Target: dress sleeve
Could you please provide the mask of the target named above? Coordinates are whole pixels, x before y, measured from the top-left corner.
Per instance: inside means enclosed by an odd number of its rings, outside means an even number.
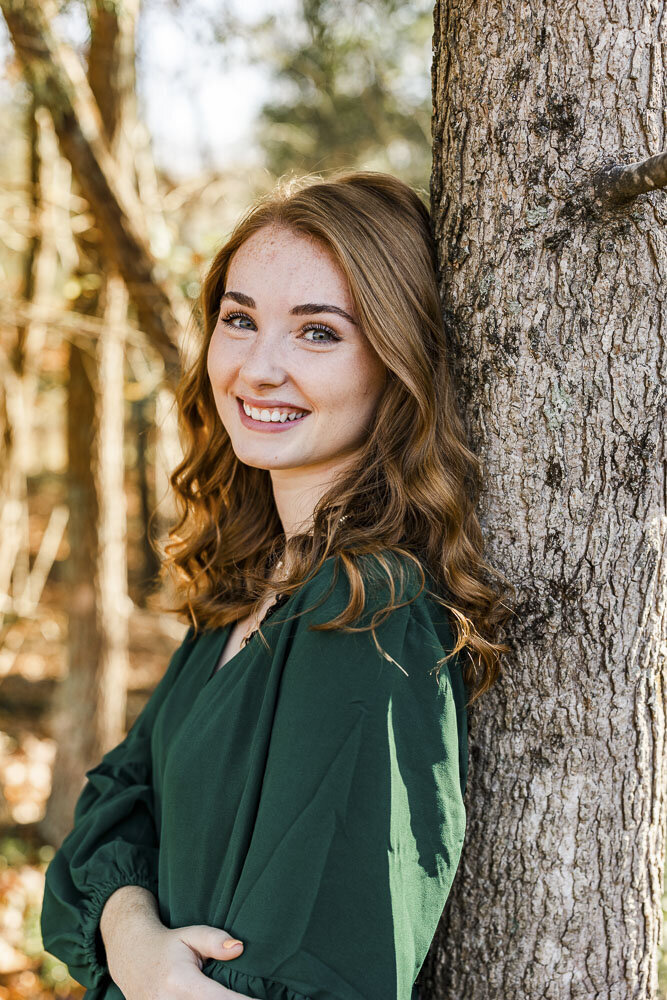
[[[461,711],[450,671],[454,658],[442,666],[438,678],[430,671],[449,650],[441,646],[425,599],[395,610],[376,630],[380,644],[401,666],[382,658],[368,632],[308,631],[308,623],[328,621],[346,606],[347,597],[338,586],[316,612],[301,617],[284,665],[255,827],[225,930],[244,941],[243,955],[231,962],[210,961],[203,971],[230,988],[259,1000],[408,1000],[416,995],[412,987],[433,939],[458,865],[466,824],[460,772]]]
[[[158,841],[154,815],[151,756],[151,733],[156,714],[192,649],[193,631],[191,627],[181,645],[172,656],[168,668],[123,741],[104,755],[100,763],[86,772],[87,780],[75,806],[73,827],[47,867],[41,915],[41,928],[44,948],[65,962],[73,978],[88,988],[96,987],[109,974],[99,923],[103,908],[110,895],[122,885],[142,886],[157,895]]]

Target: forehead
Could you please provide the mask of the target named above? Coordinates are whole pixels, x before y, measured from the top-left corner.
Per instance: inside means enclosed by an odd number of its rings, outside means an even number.
[[[316,239],[283,228],[265,227],[247,239],[233,254],[226,274],[225,289],[249,294],[258,302],[269,293],[273,300],[278,294],[288,300],[290,305],[311,301],[321,301],[325,293],[334,298],[325,299],[346,308],[352,305],[348,282],[344,273],[330,250]]]

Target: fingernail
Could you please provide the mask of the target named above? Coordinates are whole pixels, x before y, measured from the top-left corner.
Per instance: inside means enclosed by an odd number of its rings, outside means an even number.
[[[231,949],[237,946],[242,946],[242,942],[238,940],[232,939],[227,939],[223,944],[223,948],[227,949]]]

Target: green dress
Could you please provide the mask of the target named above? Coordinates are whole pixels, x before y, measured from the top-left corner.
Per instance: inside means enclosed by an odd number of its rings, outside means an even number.
[[[466,692],[457,656],[442,666],[438,680],[429,670],[454,645],[445,610],[423,592],[413,603],[393,611],[375,631],[380,644],[400,665],[380,656],[369,633],[311,632],[308,624],[328,621],[346,607],[350,588],[343,567],[331,556],[317,574],[289,597],[262,626],[269,650],[257,634],[218,671],[214,673],[231,626],[194,633],[191,628],[127,737],[90,770],[76,807],[73,827],[47,868],[41,923],[44,948],[67,964],[72,976],[87,988],[86,1000],[124,1000],[110,976],[98,923],[106,900],[120,885],[141,885],[156,895],[162,922],[172,928],[195,924],[215,925],[245,942],[241,956],[230,960],[205,959],[202,973],[231,989],[258,1000],[415,1000],[415,980],[434,937],[460,858],[466,823],[463,795],[468,774]],[[358,625],[369,623],[373,611],[388,604],[389,587],[376,576],[367,586],[367,603]],[[318,604],[302,617],[288,618]]]

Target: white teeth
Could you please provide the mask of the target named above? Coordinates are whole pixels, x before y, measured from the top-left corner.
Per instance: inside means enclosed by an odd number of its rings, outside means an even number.
[[[245,413],[254,419],[263,422],[284,422],[288,420],[292,421],[303,417],[306,411],[290,411],[278,409],[274,409],[270,410],[265,408],[250,407],[245,401],[242,401]]]

